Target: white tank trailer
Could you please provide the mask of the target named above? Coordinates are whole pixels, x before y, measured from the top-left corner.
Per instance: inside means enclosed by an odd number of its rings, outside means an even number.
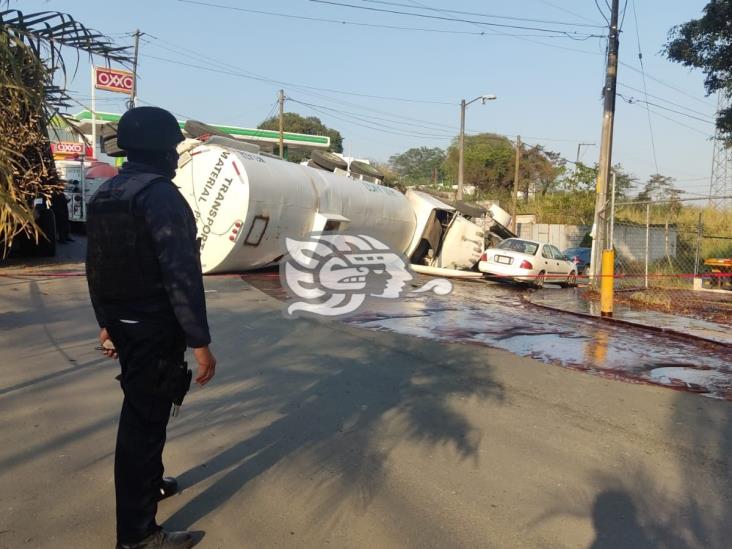
[[[406,254],[413,262],[435,267],[466,269],[476,264],[482,251],[483,231],[478,225],[462,217],[450,206],[424,193],[408,191],[407,196],[392,188],[335,174],[326,170],[289,162],[258,152],[256,147],[228,139],[217,137],[207,141],[188,139],[179,146],[181,156],[175,182],[193,210],[201,240],[201,260],[204,273],[237,272],[257,269],[276,263],[284,253],[284,237],[303,239],[311,232],[328,231],[344,231],[367,234]]]

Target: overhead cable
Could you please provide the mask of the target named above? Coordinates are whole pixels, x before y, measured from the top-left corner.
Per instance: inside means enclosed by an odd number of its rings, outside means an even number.
[[[465,15],[490,18],[538,23],[583,27],[604,28],[604,26],[592,23],[579,23],[553,20],[537,19],[491,14],[430,7],[420,3],[415,5],[415,3],[407,4],[382,0],[362,0],[365,2],[391,6],[421,9],[422,10],[445,13],[451,13],[459,15]]]
[[[561,34],[576,40],[584,40],[595,37],[601,37],[601,35],[582,33],[575,31],[563,31],[555,29],[549,29],[541,27],[516,25],[473,20],[461,18],[433,15],[366,6],[356,5],[343,2],[338,2],[331,0],[308,0],[311,2],[355,9],[378,12],[436,20],[465,23],[493,27],[527,30],[550,33]]]

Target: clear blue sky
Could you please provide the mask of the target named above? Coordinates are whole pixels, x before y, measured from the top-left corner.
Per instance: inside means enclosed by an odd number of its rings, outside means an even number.
[[[143,101],[168,108],[179,115],[209,122],[254,127],[274,111],[277,92],[282,86],[290,99],[285,110],[316,116],[345,135],[345,152],[385,162],[391,155],[416,146],[447,146],[459,127],[459,101],[490,92],[499,98],[483,106],[478,101],[468,108],[466,127],[470,133],[493,132],[522,137],[526,143],[540,143],[574,161],[578,142],[599,143],[602,113],[601,90],[604,78],[604,39],[537,38],[538,31],[414,17],[349,8],[304,0],[258,1],[214,0],[210,3],[305,17],[446,31],[451,33],[371,27],[294,19],[222,9],[174,0],[128,0],[122,3],[80,0],[27,0],[10,4],[25,10],[62,10],[122,43],[132,43],[128,34],[138,28],[146,34],[141,45],[139,95]],[[703,75],[667,61],[660,53],[670,27],[700,15],[706,0],[629,0],[621,37],[620,61],[639,69],[637,28],[647,76],[648,100],[655,103],[651,117],[658,170],[677,179],[679,187],[695,194],[708,192],[715,99],[704,97]],[[593,0],[515,0],[511,2],[456,0],[446,5],[438,0],[388,0],[391,4],[370,0],[333,0],[351,5],[538,28],[560,28],[572,32],[606,35],[606,29],[584,26],[605,23]],[[613,158],[642,180],[656,171],[646,110],[643,104],[629,104],[618,97]],[[619,92],[627,98],[644,99],[642,74],[626,66],[619,67]],[[71,84],[82,103],[90,102],[89,63],[84,58]],[[419,6],[577,24],[563,25],[463,15],[441,11],[419,10]],[[124,96],[99,91],[98,110],[121,112]],[[590,164],[597,159],[599,147],[583,147],[582,160]],[[402,101],[337,93],[326,89],[412,100]],[[678,110],[701,120],[659,108]],[[245,78],[248,73],[265,79]],[[605,0],[597,0],[606,12]]]

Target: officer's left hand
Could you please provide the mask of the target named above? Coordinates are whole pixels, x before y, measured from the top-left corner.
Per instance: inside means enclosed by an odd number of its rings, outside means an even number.
[[[100,332],[99,339],[103,348],[104,346],[103,354],[108,357],[113,359],[117,359],[118,355],[111,339],[106,328],[102,328]]]

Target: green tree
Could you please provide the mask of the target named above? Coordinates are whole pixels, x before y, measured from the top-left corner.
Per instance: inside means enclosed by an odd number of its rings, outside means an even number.
[[[705,87],[708,94],[723,90],[732,95],[732,0],[710,0],[703,10],[703,16],[672,28],[669,34],[669,40],[664,51],[669,59],[689,67],[700,69],[705,73]],[[716,121],[717,127],[728,140],[732,142],[732,107],[719,111]]]
[[[637,201],[668,202],[678,202],[681,192],[674,185],[674,179],[670,177],[659,174],[652,174],[637,197]]]
[[[558,183],[558,187],[564,190],[572,192],[595,192],[598,169],[597,162],[592,168],[581,163],[577,163],[574,170],[567,170],[561,179]],[[617,163],[612,167],[612,171],[616,173],[616,199],[626,199],[630,197],[631,193],[638,182],[635,176],[625,171],[621,164]]]
[[[530,194],[537,194],[544,196],[549,192],[557,188],[559,178],[565,171],[566,161],[557,153],[545,150],[542,146],[536,145],[522,151],[519,172],[520,170],[519,190],[526,193],[526,197]],[[515,161],[511,171],[511,180],[515,171]]]
[[[330,137],[331,144],[329,150],[338,153],[343,153],[343,138],[339,131],[328,127],[323,124],[320,119],[314,116],[304,117],[296,113],[288,112],[283,114],[283,123],[284,131],[312,135],[322,135]],[[277,115],[267,119],[258,125],[258,129],[262,129],[279,131],[279,119]],[[288,160],[295,162],[299,162],[308,157],[306,153],[298,150],[293,150],[288,152]]]
[[[50,120],[71,101],[64,87],[54,83],[54,76],[61,82],[66,82],[65,75],[64,48],[68,48],[110,61],[132,63],[128,49],[117,46],[107,37],[86,27],[67,14],[56,12],[43,12],[24,14],[16,10],[0,10],[0,241],[3,255],[14,237],[22,231],[39,237],[39,230],[33,221],[32,198],[39,196],[48,197],[58,186],[58,178],[52,156],[47,128]],[[0,5],[7,3],[0,0]]]
[[[403,179],[404,183],[427,183],[433,179],[433,175],[437,170],[437,178],[442,179],[442,165],[446,157],[445,151],[437,147],[432,148],[426,147],[420,147],[418,148],[412,148],[400,154],[393,155],[389,159],[389,163],[393,168]]]
[[[485,192],[496,191],[512,187],[513,183],[512,179],[514,156],[514,150],[513,143],[506,137],[488,133],[484,133],[465,137],[464,154],[464,184],[469,185],[475,185],[478,190]],[[443,169],[447,177],[456,182],[458,177],[458,139],[456,138],[448,149],[446,158],[443,164]]]

